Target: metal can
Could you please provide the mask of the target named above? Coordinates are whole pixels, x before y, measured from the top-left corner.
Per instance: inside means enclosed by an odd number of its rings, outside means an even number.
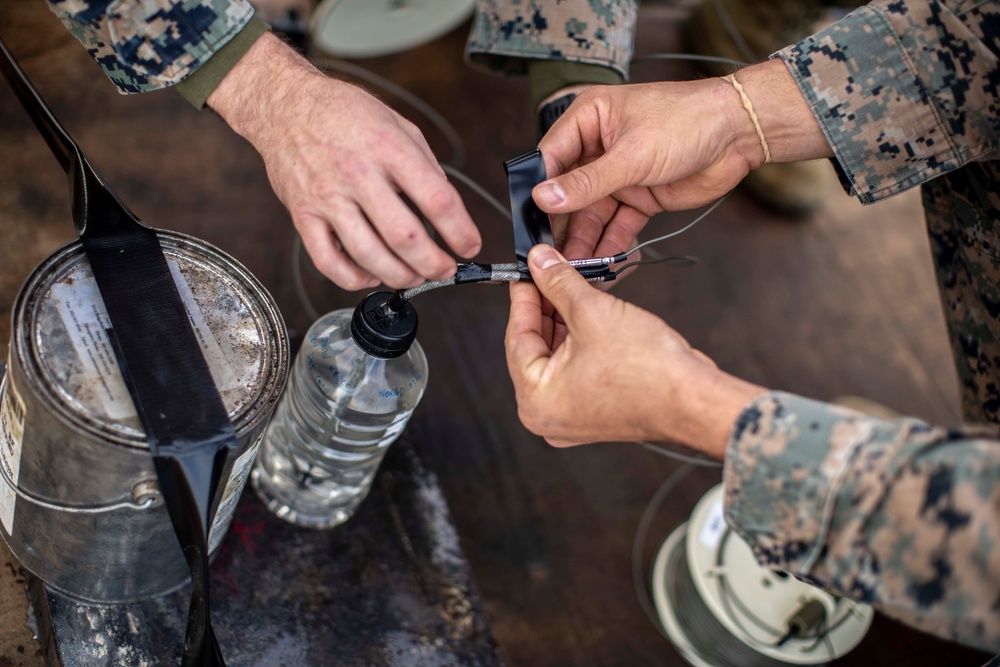
[[[107,333],[110,323],[80,241],[61,247],[38,266],[21,288],[12,311],[12,337],[0,401],[0,532],[15,556],[30,571],[58,591],[85,601],[104,603],[134,602],[170,592],[189,582],[189,571],[168,516],[144,432],[119,370]],[[214,554],[228,528],[262,435],[287,378],[289,355],[285,325],[271,296],[241,264],[209,244],[184,234],[158,230],[159,239],[216,384],[236,430],[238,445],[229,452],[209,543]]]

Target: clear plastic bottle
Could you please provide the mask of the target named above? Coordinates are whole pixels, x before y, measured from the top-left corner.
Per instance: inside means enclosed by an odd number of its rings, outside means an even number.
[[[294,524],[315,529],[331,528],[347,520],[368,493],[377,469],[389,445],[399,436],[425,390],[428,370],[425,355],[415,339],[417,317],[412,305],[389,292],[376,292],[367,296],[354,311],[343,309],[326,314],[311,326],[298,354],[288,384],[264,436],[251,476],[253,488],[274,514]]]

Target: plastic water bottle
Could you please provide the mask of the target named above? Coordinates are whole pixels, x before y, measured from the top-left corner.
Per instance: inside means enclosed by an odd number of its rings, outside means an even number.
[[[330,528],[346,521],[367,495],[380,462],[390,444],[399,436],[425,390],[428,372],[426,358],[416,338],[417,314],[410,303],[389,292],[376,292],[367,296],[354,311],[343,309],[326,314],[311,326],[298,354],[288,384],[264,436],[251,478],[256,493],[277,516],[296,525],[317,529]]]

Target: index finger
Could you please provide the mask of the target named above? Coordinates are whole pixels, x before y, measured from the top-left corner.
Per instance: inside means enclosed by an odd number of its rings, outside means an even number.
[[[417,206],[451,249],[463,257],[472,257],[478,253],[482,243],[479,231],[468,212],[460,196],[436,162],[430,161],[415,145],[408,148],[404,146],[393,162],[387,165],[389,172],[397,185]]]
[[[553,125],[538,143],[538,147],[542,154],[546,172],[546,178],[552,178],[568,171],[570,167],[578,162],[583,152],[584,143],[579,126],[575,121],[576,113],[570,108]]]
[[[573,166],[584,162],[583,158],[601,155],[605,151],[604,141],[601,134],[601,119],[598,107],[594,104],[592,91],[603,87],[595,86],[582,94],[552,126],[538,144],[543,156],[546,169],[547,178],[553,178],[568,172]]]
[[[528,377],[541,372],[536,369],[540,361],[543,365],[551,356],[552,352],[544,336],[544,321],[542,309],[542,297],[532,283],[512,283],[510,287],[511,307],[509,320],[505,336],[505,348],[508,367],[516,389]]]

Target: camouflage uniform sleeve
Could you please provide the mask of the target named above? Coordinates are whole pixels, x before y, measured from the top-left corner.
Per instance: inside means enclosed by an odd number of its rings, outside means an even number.
[[[1000,435],[996,430],[977,427],[954,429],[933,427],[914,419],[887,421],[785,393],[771,392],[756,399],[741,413],[728,444],[724,472],[726,519],[753,549],[759,561],[836,593],[874,605],[889,615],[927,631],[991,651],[1000,651]]]
[[[50,8],[82,44],[123,94],[146,92],[176,84],[194,71],[233,38],[251,19],[254,11],[247,0],[47,0]]]
[[[972,161],[992,160],[1000,156],[1000,92],[998,88],[1000,4],[997,0],[877,0],[812,36],[779,52],[812,108],[851,187],[864,204],[891,196]]]
[[[505,74],[526,74],[528,62],[533,59],[562,60],[606,66],[614,69],[627,79],[629,62],[631,58],[638,0],[478,0],[472,28],[467,45],[467,58],[470,64]]]

